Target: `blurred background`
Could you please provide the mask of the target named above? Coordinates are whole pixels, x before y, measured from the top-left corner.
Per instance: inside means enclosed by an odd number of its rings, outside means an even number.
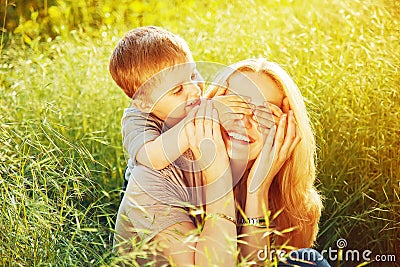
[[[0,0],[0,7],[0,176],[0,263],[5,266],[113,266],[124,261],[112,254],[112,236],[126,161],[122,146],[120,120],[124,109],[130,101],[113,82],[108,72],[108,60],[118,40],[129,29],[146,25],[158,25],[182,36],[192,49],[195,60],[229,64],[246,58],[263,56],[282,65],[293,77],[305,98],[317,139],[318,188],[324,196],[324,208],[316,250],[337,249],[336,241],[343,237],[348,243],[343,251],[354,249],[360,250],[360,260],[332,262],[332,266],[355,266],[359,264],[374,266],[398,266],[400,259],[400,156],[400,103],[399,96],[400,74],[400,1],[391,0],[341,1],[337,0],[201,1],[53,0]],[[361,253],[365,250],[372,250],[371,259],[378,255],[386,255],[387,262],[362,263]],[[139,243],[135,256],[141,256],[141,248]]]

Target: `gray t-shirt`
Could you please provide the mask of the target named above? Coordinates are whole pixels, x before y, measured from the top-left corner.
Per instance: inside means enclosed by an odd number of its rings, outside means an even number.
[[[141,112],[134,108],[126,108],[122,120],[123,145],[131,157],[128,163],[128,169],[125,176],[128,181],[126,191],[120,205],[115,226],[114,246],[118,247],[118,251],[123,254],[129,253],[133,248],[129,240],[133,239],[135,243],[145,242],[150,240],[163,230],[177,223],[186,222],[201,223],[201,218],[191,216],[189,212],[203,206],[205,198],[202,183],[202,175],[193,159],[192,151],[188,150],[170,165],[162,170],[155,170],[139,164],[134,163],[138,149],[147,142],[156,139],[163,131],[163,122],[155,116]]]
[[[137,242],[150,240],[161,231],[177,223],[184,222],[192,222],[196,225],[196,218],[192,217],[189,212],[191,209],[201,206],[203,202],[203,196],[201,186],[201,172],[194,171],[196,163],[192,161],[193,157],[191,151],[188,150],[172,164],[162,170],[155,170],[142,165],[135,166],[132,170],[125,194],[121,202],[119,209],[115,228],[116,232],[114,239],[114,246],[119,246],[119,252],[123,254],[131,252],[133,248],[127,240],[136,239]]]

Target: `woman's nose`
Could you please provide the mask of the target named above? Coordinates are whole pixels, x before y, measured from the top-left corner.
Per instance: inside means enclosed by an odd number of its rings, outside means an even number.
[[[238,117],[235,121],[235,124],[241,127],[244,127],[245,129],[249,129],[253,126],[252,125],[251,119],[252,115],[242,115],[240,119]]]
[[[252,115],[244,115],[243,121],[244,121],[245,128],[248,129],[252,127]]]

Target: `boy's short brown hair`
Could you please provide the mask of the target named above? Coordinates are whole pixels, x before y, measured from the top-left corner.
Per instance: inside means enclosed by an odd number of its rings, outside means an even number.
[[[114,80],[131,99],[134,96],[138,89],[155,74],[166,68],[188,61],[192,57],[189,49],[185,41],[180,37],[168,31],[156,26],[147,26],[134,29],[126,33],[124,37],[119,41],[110,58],[109,70]],[[144,94],[148,94],[146,91]]]

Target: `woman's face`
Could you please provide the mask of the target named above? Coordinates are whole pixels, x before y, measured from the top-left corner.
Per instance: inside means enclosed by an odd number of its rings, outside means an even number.
[[[223,136],[230,158],[241,159],[254,160],[260,152],[264,143],[258,124],[255,120],[252,115],[247,115],[242,118],[238,117],[225,123],[224,124],[225,131],[223,131]],[[250,102],[256,106],[262,105],[265,101],[275,105],[281,108],[284,95],[282,91],[278,86],[274,80],[264,73],[245,71],[244,72],[234,73],[229,79],[229,86],[230,94],[236,94],[248,97],[252,100]]]

